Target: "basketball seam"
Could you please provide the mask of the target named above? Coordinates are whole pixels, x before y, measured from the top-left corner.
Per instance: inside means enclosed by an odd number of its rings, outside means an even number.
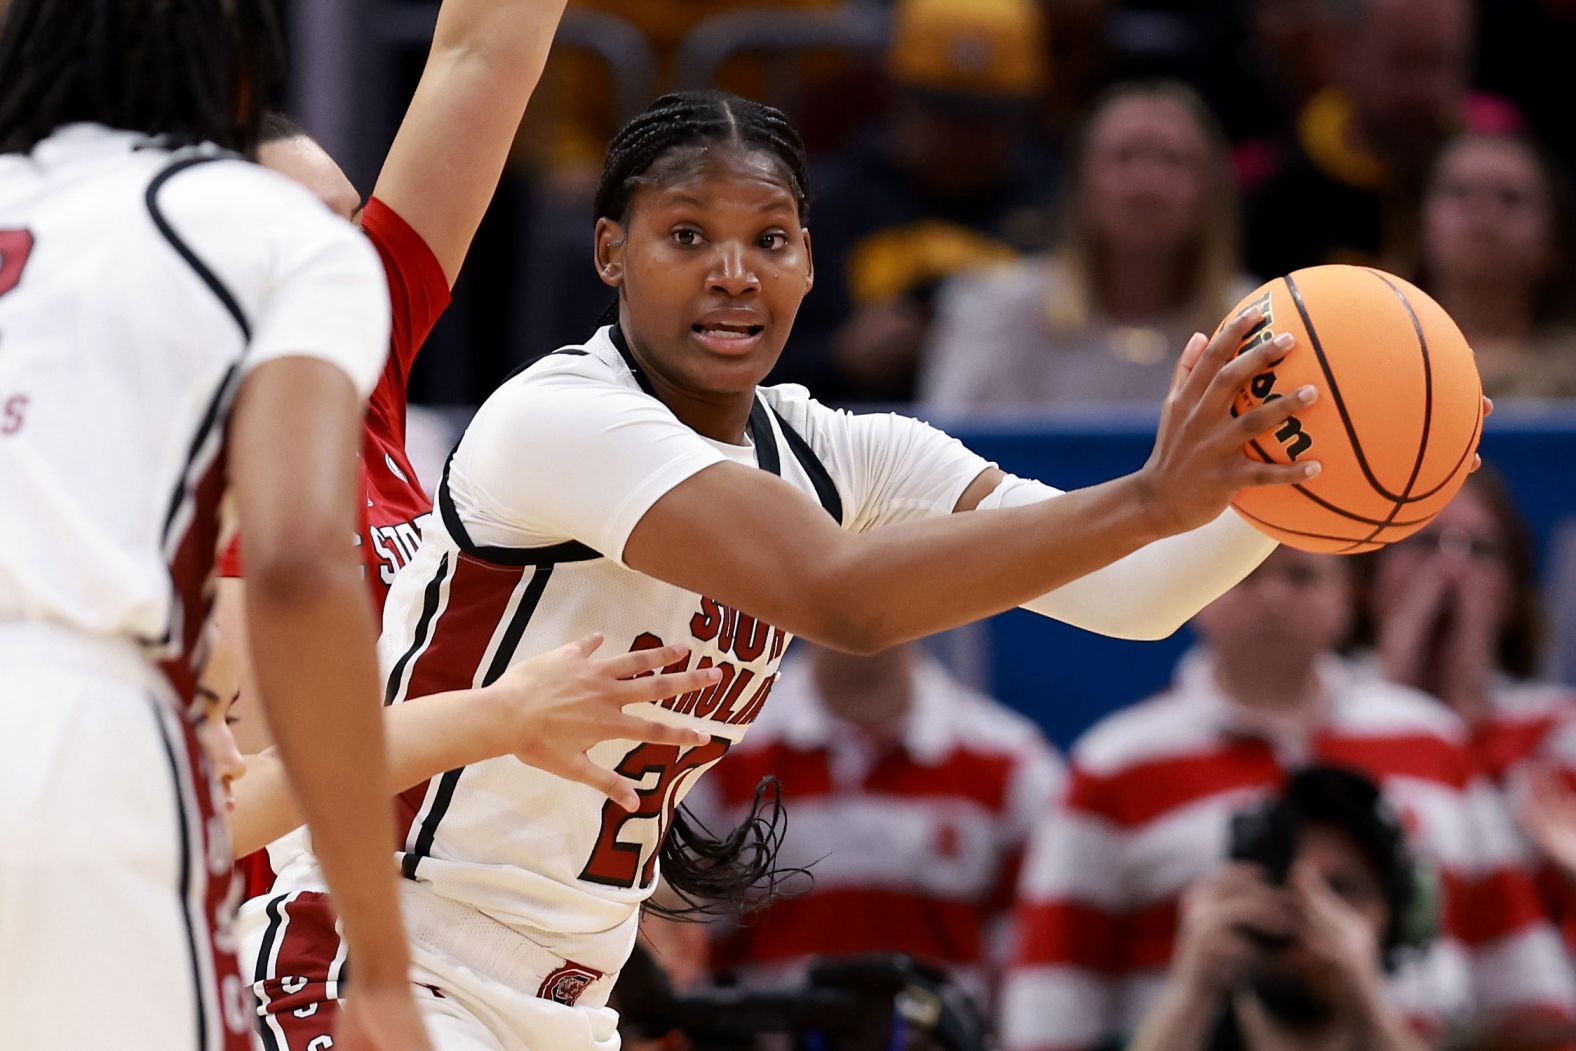
[[[1336,378],[1325,354],[1320,340],[1300,291],[1289,274],[1281,279],[1286,286],[1306,330],[1338,413],[1361,471],[1371,487],[1383,498],[1392,501],[1398,499],[1397,495],[1390,492],[1380,483],[1368,462],[1355,428],[1349,417]]]
[[[1432,426],[1433,394],[1431,358],[1426,335],[1414,310],[1402,290],[1381,273],[1370,268],[1362,268],[1385,284],[1396,296],[1404,308],[1417,336],[1423,368],[1424,390],[1424,414],[1416,457],[1409,478],[1401,493],[1393,497],[1394,505],[1384,523],[1380,525],[1365,539],[1370,540],[1379,535],[1385,527],[1394,523],[1396,517],[1407,502],[1416,483],[1426,456],[1428,441]]]
[[[1236,512],[1253,521],[1287,534],[1315,539],[1338,541],[1358,546],[1376,542],[1369,540],[1360,540],[1354,537],[1320,533],[1294,529],[1269,521],[1239,507],[1235,507]]]

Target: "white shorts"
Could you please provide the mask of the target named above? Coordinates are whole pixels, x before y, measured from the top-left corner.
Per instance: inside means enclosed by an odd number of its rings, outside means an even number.
[[[412,984],[436,1051],[618,1051],[617,1013],[604,1005],[614,977],[579,973],[573,964],[554,957],[510,929],[466,906],[442,899],[418,883],[401,882],[404,910],[412,941]],[[272,894],[243,904],[238,929],[243,965],[250,970],[259,1004],[263,1051],[323,1051],[339,1015],[340,1002],[354,994],[351,972],[327,896],[315,890],[289,890],[281,886]]]
[[[230,850],[201,753],[168,684],[130,643],[93,640],[48,626],[0,625],[0,1037],[4,1047],[54,1051],[112,1048],[121,1051],[244,1051],[248,1048],[246,1001],[233,956]]]

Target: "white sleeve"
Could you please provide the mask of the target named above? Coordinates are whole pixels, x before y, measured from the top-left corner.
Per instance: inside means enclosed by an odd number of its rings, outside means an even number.
[[[283,357],[306,356],[332,363],[350,378],[361,398],[368,397],[381,373],[387,353],[391,321],[386,277],[373,247],[354,226],[335,215],[302,187],[273,172],[244,161],[226,159],[196,165],[171,179],[160,195],[161,213],[207,272],[205,277],[228,297],[251,330],[242,373]]]
[[[369,396],[382,373],[389,346],[391,320],[387,279],[375,252],[367,239],[351,226],[332,216],[314,227],[311,238],[280,245],[278,279],[253,321],[253,333],[244,368],[250,371],[267,362],[290,356],[309,356],[335,365],[349,376],[362,400]]]
[[[1152,543],[1119,560],[1024,604],[1023,608],[1101,634],[1121,638],[1152,640],[1168,637],[1202,609],[1247,576],[1274,550],[1277,542],[1256,530],[1230,509],[1203,527]],[[981,510],[1031,504],[1062,495],[1061,491],[1037,482],[1009,476],[978,505]]]
[[[832,472],[845,505],[845,525],[858,533],[898,522],[951,513],[970,483],[993,465],[944,432],[916,419],[891,413],[854,414],[828,408],[810,399],[801,387],[785,386],[773,389],[786,419],[804,435]]]
[[[544,374],[527,373],[506,384],[484,404],[461,440],[450,468],[451,495],[476,544],[537,548],[573,539],[620,563],[629,535],[648,510],[665,494],[703,469],[728,459],[680,421],[660,401],[635,389],[575,371],[562,369]]]

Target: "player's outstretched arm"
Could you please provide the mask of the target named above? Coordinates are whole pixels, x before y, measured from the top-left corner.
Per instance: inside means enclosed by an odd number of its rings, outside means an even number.
[[[374,194],[399,214],[431,248],[452,287],[496,188],[529,99],[542,74],[566,0],[445,0],[441,7],[432,47],[422,77],[376,184]]]
[[[720,679],[719,668],[658,675],[659,669],[683,661],[688,650],[677,645],[593,660],[603,638],[593,635],[515,665],[491,686],[424,697],[383,709],[389,757],[386,795],[392,795],[444,772],[501,755],[515,755],[526,763],[595,788],[629,810],[637,809],[638,797],[632,782],[590,762],[585,753],[601,741],[615,739],[693,747],[710,739],[706,733],[629,714],[624,708],[703,688]],[[248,758],[246,776],[234,783],[234,807],[229,816],[235,855],[245,856],[298,827],[303,820],[278,755],[272,752]]]
[[[347,375],[329,363],[308,357],[284,357],[263,363],[243,382],[231,422],[232,473],[248,555],[247,617],[255,672],[277,744],[308,822],[357,970],[357,997],[362,1006],[347,1024],[353,1040],[380,1032],[386,1037],[363,1047],[429,1049],[409,991],[407,946],[397,900],[391,848],[395,836],[390,813],[372,617],[352,547],[346,541],[356,530],[356,453],[361,415],[357,393]],[[374,1008],[386,1021],[365,1015]]]
[[[1167,537],[1197,529],[1222,515],[1234,493],[1248,485],[1286,484],[1310,478],[1317,464],[1273,465],[1252,462],[1240,453],[1244,441],[1272,429],[1311,402],[1309,389],[1233,418],[1230,404],[1245,380],[1290,349],[1282,340],[1232,358],[1258,316],[1250,312],[1228,325],[1204,348],[1193,345],[1165,407],[1153,454],[1142,470],[1115,481],[1023,506],[899,524],[860,535],[837,528],[821,510],[781,479],[729,462],[705,468],[658,500],[634,528],[624,549],[625,562],[642,572],[737,606],[797,634],[844,650],[874,651],[1022,605]],[[993,486],[984,476],[964,497],[978,502]]]

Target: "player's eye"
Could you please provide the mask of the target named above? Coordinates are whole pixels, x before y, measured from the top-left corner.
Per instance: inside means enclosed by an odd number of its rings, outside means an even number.
[[[673,230],[671,236],[675,242],[683,246],[690,247],[699,245],[703,239],[701,233],[696,229],[684,227]]]
[[[779,230],[762,235],[758,241],[760,247],[769,251],[779,251],[787,247],[789,240],[787,235]]]

